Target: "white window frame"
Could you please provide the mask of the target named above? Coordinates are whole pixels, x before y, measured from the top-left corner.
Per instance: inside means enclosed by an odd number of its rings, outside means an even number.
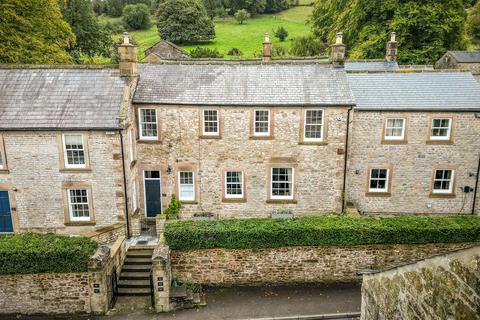
[[[224,172],[224,197],[228,199],[240,199],[244,197],[244,175],[243,171],[238,171],[230,170]],[[228,172],[239,172],[241,181],[240,182],[241,190],[241,194],[233,194],[235,195],[229,194],[227,192],[228,188],[227,175]]]
[[[455,175],[455,170],[453,169],[435,169],[434,171],[432,189],[432,193],[439,194],[452,194],[453,192],[454,183]],[[448,190],[440,189],[435,189],[435,181],[450,181],[449,188]],[[436,179],[436,175],[437,171],[451,171],[451,177],[449,180],[445,179]]]
[[[63,149],[64,161],[65,168],[86,168],[86,163],[87,159],[86,158],[87,156],[86,152],[84,135],[79,133],[63,133],[62,136]],[[83,151],[84,164],[69,164],[68,162],[68,158],[66,146],[66,141],[65,137],[67,136],[80,136],[82,139],[82,149],[77,149]]]
[[[133,134],[133,129],[134,128],[130,127],[128,133],[129,152],[129,159],[130,163],[133,162],[134,158],[134,141],[133,137],[134,133]]]
[[[390,169],[388,168],[370,168],[369,173],[368,188],[369,192],[374,193],[386,193],[389,191]],[[386,170],[385,188],[371,188],[372,175],[372,171],[374,170]],[[375,180],[380,180],[380,178],[375,178]]]
[[[153,108],[139,108],[138,111],[138,120],[139,136],[140,140],[158,140],[159,129],[158,122],[158,118],[157,109]],[[155,113],[155,122],[147,122],[151,124],[153,124],[154,123],[156,127],[157,135],[153,136],[144,136],[144,135],[142,123],[143,116],[142,118],[142,111],[145,110],[153,110]]]
[[[0,170],[3,170],[4,169],[4,165],[5,159],[4,154],[0,149]]]
[[[135,181],[134,181],[131,188],[131,197],[132,207],[133,211],[136,211],[138,208],[137,198],[136,185]]]
[[[303,137],[304,141],[309,142],[322,142],[324,139],[324,127],[325,117],[325,113],[323,109],[306,109],[304,110],[303,131]],[[322,118],[321,129],[320,134],[321,132],[321,137],[319,138],[310,138],[306,136],[307,120],[307,112],[310,111],[320,111],[322,114]]]
[[[446,140],[450,140],[451,136],[452,120],[452,118],[446,117],[436,117],[431,119],[430,134],[430,140],[441,140],[439,141]],[[434,128],[439,128],[443,129],[443,127],[434,127],[434,121],[436,120],[448,120],[449,122],[449,124],[447,130],[447,135],[445,136],[432,136]]]
[[[183,171],[179,171],[177,175],[178,183],[178,199],[181,201],[195,201],[196,196],[195,187],[195,172],[193,171],[181,170]],[[192,195],[194,195],[190,198],[188,198],[182,197],[181,186],[187,184],[181,184],[180,175],[183,172],[188,172],[192,173],[192,187],[193,191]]]
[[[203,109],[202,112],[202,134],[205,136],[219,136],[220,132],[220,115],[219,110],[215,109]],[[206,123],[205,116],[205,112],[207,112],[208,111],[213,111],[215,112],[217,117],[216,121],[216,125],[217,131],[215,132],[206,132],[205,129],[206,128],[205,123]],[[213,124],[213,120],[208,122],[212,122]]]
[[[271,167],[270,174],[270,199],[275,200],[290,200],[294,199],[294,195],[295,185],[294,186],[295,180],[295,168],[291,167]],[[273,170],[275,169],[291,169],[292,171],[291,191],[291,195],[285,196],[283,196],[273,195],[273,182],[274,184],[273,177]]]
[[[91,211],[91,206],[89,200],[89,190],[84,188],[69,188],[71,189],[67,189],[68,205],[69,213],[70,217],[70,221],[90,221]],[[70,191],[72,191],[75,190],[86,191],[87,201],[86,203],[88,207],[88,214],[90,214],[86,217],[74,217],[73,214],[73,205]],[[84,203],[79,203],[81,204],[86,204]],[[77,204],[79,204],[78,203],[74,203]]]
[[[405,127],[406,119],[404,118],[387,118],[385,122],[385,126],[384,139],[387,140],[404,140],[405,136]],[[398,129],[398,127],[389,127],[388,124],[389,120],[402,120],[402,125],[401,130],[402,128],[401,135],[402,136],[387,136],[387,131],[389,128],[394,129]]]
[[[271,113],[269,109],[257,109],[252,112],[254,112],[253,117],[253,128],[254,136],[270,136],[271,126],[270,127],[271,117]],[[256,115],[257,111],[266,112],[267,112],[268,117],[267,122],[267,132],[257,132],[256,129],[256,124],[257,122]],[[263,123],[266,121],[258,121]]]

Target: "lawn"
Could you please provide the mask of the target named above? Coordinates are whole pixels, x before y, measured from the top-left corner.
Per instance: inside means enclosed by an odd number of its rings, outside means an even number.
[[[255,53],[260,54],[265,31],[270,34],[270,39],[274,46],[282,46],[290,49],[292,38],[298,36],[305,35],[310,32],[310,28],[307,24],[307,20],[312,11],[312,7],[308,6],[297,6],[276,14],[260,15],[254,18],[248,20],[240,26],[233,18],[215,19],[216,38],[212,42],[198,44],[180,45],[186,50],[190,50],[198,46],[213,48],[218,50],[228,58],[226,54],[231,48],[237,48],[241,50],[244,58],[250,58],[254,57]],[[139,43],[139,59],[143,59],[145,50],[160,40],[157,30],[155,25],[148,30],[130,32],[130,35]],[[273,31],[280,26],[282,26],[288,31],[289,35],[286,41],[282,43],[273,36]],[[119,34],[114,37],[118,38]]]

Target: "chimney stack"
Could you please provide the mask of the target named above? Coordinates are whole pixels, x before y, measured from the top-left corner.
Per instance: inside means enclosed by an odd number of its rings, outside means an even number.
[[[335,66],[340,66],[344,64],[345,60],[345,46],[343,43],[343,34],[342,32],[338,32],[337,34],[336,32],[336,41],[334,45],[332,45],[331,59],[331,63]]]
[[[391,32],[390,37],[390,41],[387,42],[386,53],[386,58],[385,56],[386,61],[390,61],[389,62],[398,60],[397,59],[397,49],[396,34],[395,32]]]
[[[262,53],[263,59],[262,57],[263,62],[269,62],[271,59],[271,46],[272,48],[271,42],[270,42],[268,33],[265,33],[265,38],[263,44],[263,48]]]
[[[121,76],[131,76],[137,74],[137,46],[131,44],[128,36],[128,32],[124,32],[123,43],[118,46],[119,68]]]

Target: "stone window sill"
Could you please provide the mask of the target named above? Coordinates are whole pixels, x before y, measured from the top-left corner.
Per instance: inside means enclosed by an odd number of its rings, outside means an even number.
[[[297,200],[293,199],[269,199],[265,202],[268,204],[297,204]]]
[[[297,143],[300,145],[311,145],[324,146],[328,145],[328,142],[324,141],[301,141]]]
[[[384,145],[404,145],[408,144],[408,141],[406,140],[388,140],[382,139],[381,144]]]
[[[142,144],[160,144],[163,142],[159,139],[146,140],[144,139],[137,139],[137,143]]]
[[[222,139],[222,136],[220,135],[200,135],[199,138],[202,139]]]
[[[244,198],[222,198],[222,202],[227,203],[245,203],[248,201]]]
[[[426,143],[428,145],[452,145],[454,144],[453,140],[427,140]]]
[[[370,197],[391,197],[391,193],[389,192],[367,192],[366,191],[365,196]]]
[[[94,221],[68,221],[70,222],[65,222],[65,226],[92,226],[96,224]]]
[[[0,174],[9,174],[9,170],[7,169],[1,169],[0,172]]]
[[[248,138],[251,140],[272,140],[275,139],[271,136],[257,136],[253,135]]]
[[[199,203],[196,201],[184,201],[180,200],[181,204],[190,205],[195,205]]]
[[[431,192],[429,195],[430,198],[443,198],[447,199],[450,198],[454,198],[457,196],[453,193],[435,193]]]
[[[92,169],[90,168],[64,168],[60,169],[60,172],[65,173],[87,173],[92,172]]]

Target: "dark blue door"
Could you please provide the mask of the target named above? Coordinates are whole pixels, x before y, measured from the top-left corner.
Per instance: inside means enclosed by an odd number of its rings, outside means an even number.
[[[7,191],[0,191],[0,232],[13,232],[13,227],[11,213],[10,208],[10,204],[9,200],[8,193]]]
[[[160,178],[159,171],[145,171],[144,177],[145,189],[145,194],[146,216],[149,217],[154,217],[158,214],[160,214],[162,210],[161,205],[161,193]]]

